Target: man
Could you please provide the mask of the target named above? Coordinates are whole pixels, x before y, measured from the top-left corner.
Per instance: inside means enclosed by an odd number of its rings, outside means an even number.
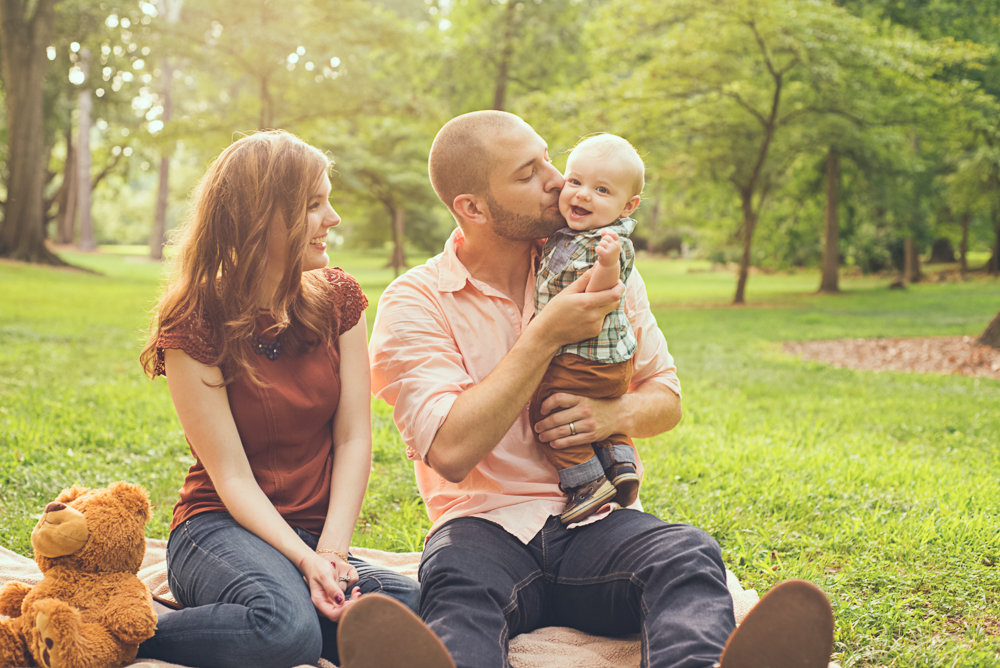
[[[562,625],[601,635],[641,633],[643,666],[713,666],[736,625],[719,546],[708,534],[691,526],[667,524],[636,507],[618,510],[578,528],[563,527],[558,517],[565,504],[556,472],[536,445],[535,436],[557,448],[598,441],[616,432],[646,438],[672,429],[681,419],[680,387],[667,345],[650,311],[641,277],[633,271],[626,294],[626,312],[638,339],[631,392],[615,400],[593,400],[561,393],[542,405],[543,421],[529,425],[527,403],[559,347],[597,335],[604,318],[618,303],[625,286],[586,294],[586,276],[559,294],[533,320],[534,271],[541,240],[565,225],[557,204],[563,178],[549,161],[545,141],[517,116],[485,110],[457,117],[440,129],[428,160],[432,184],[459,224],[442,253],[396,280],[381,297],[370,345],[374,393],[394,406],[394,418],[416,467],[418,487],[434,523],[421,560],[421,617],[440,638],[459,668],[506,667],[509,638],[542,626]],[[794,610],[786,634],[755,633],[765,645],[806,657],[806,662],[770,665],[826,666],[832,640],[832,616],[829,620],[831,638],[803,651],[799,625],[825,626],[830,606],[811,585],[763,609]],[[778,619],[761,614],[765,628]],[[738,655],[722,666],[740,666]]]

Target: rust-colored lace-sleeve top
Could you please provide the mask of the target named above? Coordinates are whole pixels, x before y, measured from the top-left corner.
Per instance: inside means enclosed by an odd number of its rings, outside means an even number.
[[[337,339],[331,347],[320,346],[310,353],[298,356],[285,353],[272,362],[264,355],[254,355],[254,370],[267,387],[259,387],[243,375],[226,386],[231,411],[254,475],[262,490],[289,524],[316,534],[321,532],[328,509],[333,459],[333,422],[340,396],[340,348]],[[174,509],[171,530],[191,517],[204,512],[222,512],[226,509],[198,455],[197,446],[187,440],[195,461],[190,468]],[[322,269],[330,287],[330,324],[338,336],[356,325],[368,303],[355,279],[338,268]],[[155,375],[166,374],[163,361],[163,349],[181,349],[200,363],[211,364],[216,357],[217,339],[200,318],[192,318],[160,336],[157,348],[159,359]]]

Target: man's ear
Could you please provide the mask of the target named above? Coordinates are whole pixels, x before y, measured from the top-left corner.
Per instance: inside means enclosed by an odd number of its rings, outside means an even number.
[[[491,221],[491,215],[488,207],[483,197],[477,195],[467,194],[457,195],[453,202],[453,209],[458,217],[470,223],[481,225]]]
[[[641,200],[640,196],[636,195],[629,200],[625,205],[621,214],[619,217],[627,217],[631,215],[638,207]]]

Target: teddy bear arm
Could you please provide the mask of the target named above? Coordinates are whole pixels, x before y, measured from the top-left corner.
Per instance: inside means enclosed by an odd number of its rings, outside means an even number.
[[[32,586],[19,582],[9,582],[0,588],[0,615],[15,618],[21,616],[21,608],[24,600],[31,590]]]
[[[157,622],[157,617],[153,609],[150,596],[145,586],[141,585],[137,588],[119,592],[109,599],[102,618],[103,625],[124,643],[137,645],[154,635]]]

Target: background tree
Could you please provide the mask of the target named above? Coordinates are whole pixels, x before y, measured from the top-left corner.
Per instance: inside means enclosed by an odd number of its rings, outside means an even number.
[[[0,228],[0,257],[53,264],[62,264],[61,260],[45,247],[43,200],[45,165],[43,95],[45,74],[48,66],[47,49],[55,32],[57,0],[38,0],[30,4],[22,0],[0,0],[0,72],[3,76],[8,130],[7,182],[3,224]]]

